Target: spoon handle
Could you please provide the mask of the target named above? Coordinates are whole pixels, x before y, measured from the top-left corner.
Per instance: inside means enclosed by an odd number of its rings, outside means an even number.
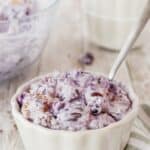
[[[148,21],[150,17],[150,0],[148,0],[146,4],[142,14],[137,24],[131,32],[128,38],[127,39],[127,40],[123,46],[118,56],[111,69],[109,74],[109,78],[110,80],[114,79],[115,76],[120,66],[126,57],[129,51],[129,49],[130,51],[134,43],[135,42],[142,31],[144,27]]]

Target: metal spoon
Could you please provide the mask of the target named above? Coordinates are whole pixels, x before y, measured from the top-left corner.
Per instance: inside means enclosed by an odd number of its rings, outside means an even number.
[[[109,78],[110,80],[114,79],[115,76],[120,66],[126,57],[128,53],[131,49],[134,43],[137,39],[140,34],[148,21],[150,17],[150,0],[147,1],[142,14],[139,19],[139,20],[137,24],[131,32],[127,40],[123,46],[118,56],[111,69],[109,74]]]

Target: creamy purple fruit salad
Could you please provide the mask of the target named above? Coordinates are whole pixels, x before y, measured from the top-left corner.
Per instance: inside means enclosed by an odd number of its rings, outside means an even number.
[[[49,34],[49,18],[51,18],[51,14],[49,14],[49,11],[48,6],[49,8],[48,1],[45,5],[43,2],[44,6],[40,6],[39,2],[41,2],[38,0],[1,0],[0,3],[0,81],[2,81],[14,76],[20,73],[25,67],[30,65],[38,59],[47,42]]]
[[[22,93],[17,99],[20,109],[20,111],[24,118],[35,124],[40,125],[44,127],[56,130],[68,130],[73,131],[86,130],[97,129],[105,127],[111,124],[120,120],[131,110],[132,106],[132,102],[125,88],[119,83],[110,80],[102,76],[95,76],[91,73],[80,71],[70,71],[72,72],[60,73],[53,73],[46,76],[33,83],[25,89]]]

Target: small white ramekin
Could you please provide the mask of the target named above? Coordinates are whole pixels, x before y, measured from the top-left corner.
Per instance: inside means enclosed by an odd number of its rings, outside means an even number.
[[[12,113],[16,123],[19,131],[26,150],[123,150],[128,141],[132,125],[133,122],[136,117],[138,110],[138,99],[132,90],[128,91],[133,103],[133,107],[132,109],[122,120],[112,124],[107,127],[100,129],[81,131],[74,132],[70,131],[63,131],[48,129],[38,125],[36,125],[23,118],[22,114],[19,111],[19,107],[16,100],[17,96],[19,96],[28,86],[34,82],[36,82],[40,78],[42,77],[38,77],[21,86],[13,97],[11,101],[12,109]]]
[[[87,31],[86,36],[87,39],[94,44],[105,48],[111,50],[117,51],[120,50],[127,39],[129,35],[132,30],[136,25],[143,10],[146,0],[117,0],[82,0],[82,9],[84,12],[86,23],[85,27]],[[142,46],[143,44],[142,40],[140,37],[134,45],[133,48],[137,48]]]

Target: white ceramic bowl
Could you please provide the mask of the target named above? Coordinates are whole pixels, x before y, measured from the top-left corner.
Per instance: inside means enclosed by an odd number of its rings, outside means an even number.
[[[94,150],[123,150],[129,138],[131,128],[138,111],[138,100],[132,89],[129,93],[133,103],[133,107],[132,109],[122,120],[112,124],[107,127],[100,129],[81,131],[74,132],[72,131],[63,131],[48,129],[38,125],[36,125],[23,118],[22,114],[19,111],[19,107],[17,102],[16,99],[28,86],[34,82],[45,76],[41,76],[34,79],[26,83],[19,88],[16,93],[13,97],[11,101],[12,109],[12,113],[16,123],[22,139],[26,150]]]

